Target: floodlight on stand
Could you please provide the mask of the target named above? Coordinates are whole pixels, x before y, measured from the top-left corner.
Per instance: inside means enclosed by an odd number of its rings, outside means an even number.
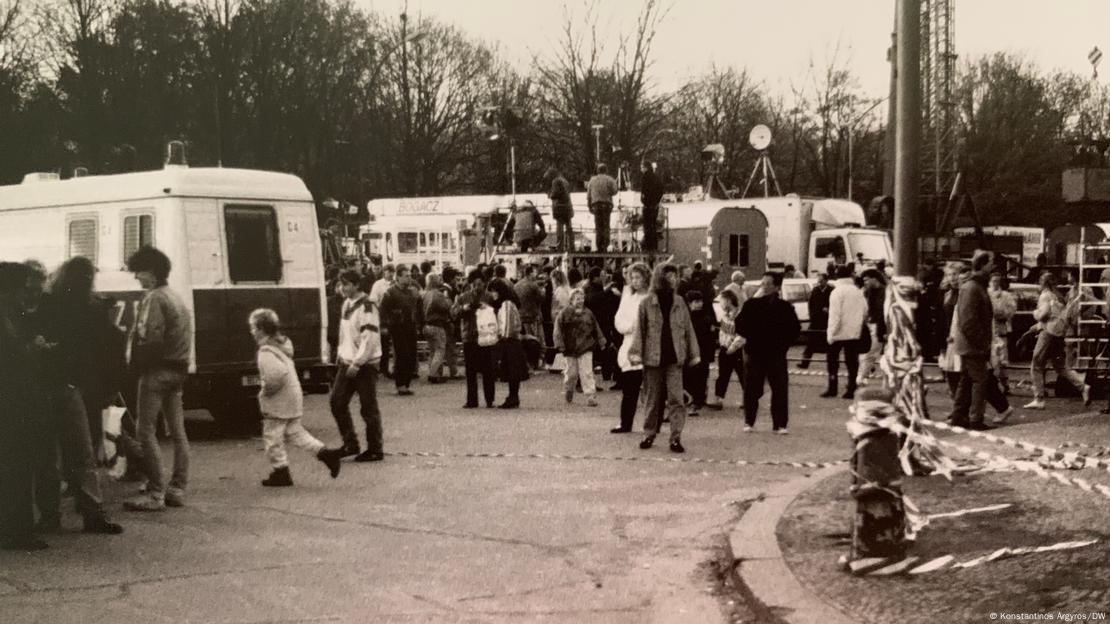
[[[749,135],[749,142],[752,147],[758,151],[762,151],[767,149],[771,143],[772,135],[770,128],[763,124],[759,124],[752,128]]]

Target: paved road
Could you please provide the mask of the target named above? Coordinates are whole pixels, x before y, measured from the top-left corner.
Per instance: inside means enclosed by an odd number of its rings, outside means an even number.
[[[845,455],[844,401],[817,401],[819,379],[794,378],[792,436],[772,436],[764,419],[757,434],[741,434],[736,385],[726,411],[690,420],[683,439],[689,453],[676,457],[662,444],[649,451],[638,450],[639,435],[613,435],[619,393],[603,392],[599,408],[564,405],[557,376],[544,374],[525,384],[522,411],[461,410],[464,389],[459,381],[442,386],[418,385],[416,397],[401,398],[382,392],[387,452],[442,453],[442,457],[391,456],[379,464],[347,464],[334,482],[316,461],[291,449],[296,487],[274,491],[257,484],[268,470],[257,440],[195,440],[193,448],[193,481],[189,507],[149,516],[115,512],[128,530],[123,537],[91,537],[75,532],[51,538],[52,549],[40,554],[0,554],[0,613],[4,622],[92,623],[97,622],[519,622],[715,622],[727,620],[704,567],[739,514],[736,502],[755,497],[770,485],[805,474],[805,468],[699,462],[687,460],[832,461]],[[338,440],[323,396],[312,396],[307,403],[308,427],[329,442]],[[540,454],[547,457],[467,458],[470,453]],[[112,508],[129,492],[123,484],[112,484]],[[596,459],[560,459],[557,455],[592,455]],[[190,427],[202,439],[204,422]]]

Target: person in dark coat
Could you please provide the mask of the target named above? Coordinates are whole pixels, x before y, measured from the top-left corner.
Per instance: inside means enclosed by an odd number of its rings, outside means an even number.
[[[954,342],[953,347],[961,359],[961,372],[953,410],[950,420],[952,424],[976,430],[983,430],[993,428],[983,423],[986,399],[986,385],[989,380],[989,362],[991,345],[993,338],[993,316],[991,300],[986,288],[994,256],[989,252],[979,252],[972,260],[971,274],[961,281],[956,307],[952,335]]]
[[[498,337],[496,359],[498,363],[498,377],[509,384],[509,392],[504,403],[498,407],[502,409],[515,409],[520,407],[519,391],[521,383],[529,378],[527,360],[521,340],[522,330],[519,309],[519,301],[510,285],[505,281],[494,279],[487,288],[487,302],[496,312]]]
[[[101,413],[122,386],[121,372],[125,369],[125,337],[111,320],[105,302],[95,298],[92,291],[97,269],[88,258],[78,256],[67,261],[58,269],[50,294],[42,297],[36,310],[28,314],[35,335],[43,336],[50,346],[42,380],[49,403],[47,423],[36,438],[40,445],[36,452],[35,489],[40,518],[38,527],[41,532],[55,533],[61,531],[59,464],[64,470],[64,476],[83,520],[85,533],[118,534],[124,529],[109,520],[102,503],[103,499],[96,462],[96,451],[103,436]]]
[[[809,326],[806,335],[806,347],[802,356],[802,361],[798,364],[798,368],[808,369],[813,353],[823,351],[826,347],[825,334],[828,326],[830,299],[833,287],[829,282],[827,274],[817,274],[817,282],[812,291],[808,300]]]
[[[574,252],[574,233],[572,225],[573,213],[573,206],[571,200],[569,183],[556,168],[550,167],[545,176],[550,183],[549,197],[552,203],[552,215],[556,222],[556,232],[558,240],[558,250],[566,252]]]
[[[590,310],[599,323],[607,346],[615,344],[614,336],[615,330],[614,321],[616,312],[619,305],[619,298],[612,297],[607,291],[603,283],[604,276],[601,268],[596,266],[591,268],[587,275],[587,284],[584,290],[586,308]],[[610,347],[602,347],[600,342],[594,353],[594,361],[602,368],[602,379],[607,382],[615,377],[616,371],[615,350]]]
[[[700,290],[692,289],[685,294],[685,299],[699,347],[699,352],[707,354],[698,364],[684,368],[684,390],[690,397],[690,403],[689,415],[696,415],[706,404],[709,367],[711,359],[710,354],[714,353],[716,345],[716,336],[714,331],[713,312],[711,307],[707,308]]]
[[[643,236],[641,246],[643,252],[652,253],[658,249],[658,224],[659,206],[664,193],[664,184],[655,171],[653,163],[645,161],[641,163],[642,176],[641,181],[641,193],[643,228]]]
[[[394,379],[398,396],[409,396],[413,394],[410,388],[411,380],[417,376],[417,364],[416,359],[418,330],[422,327],[421,312],[421,305],[415,285],[410,276],[410,268],[400,264],[396,270],[396,279],[383,296],[380,307],[382,323],[387,326],[395,348],[395,360]]]
[[[26,265],[0,261],[0,407],[0,513],[0,549],[10,551],[32,551],[45,549],[48,545],[34,535],[33,481],[31,466],[34,458],[30,441],[36,430],[42,426],[46,406],[42,400],[42,393],[36,390],[35,360],[40,349],[28,336],[23,317],[23,310],[27,297],[27,284],[32,272]]]
[[[483,299],[487,284],[480,269],[474,269],[467,276],[468,290],[459,294],[452,308],[452,316],[460,322],[467,390],[464,409],[473,409],[478,407],[478,376],[481,375],[485,402],[487,407],[493,407],[495,399],[496,383],[493,352],[496,347],[480,345],[476,316],[483,303]]]
[[[747,301],[737,320],[737,331],[746,341],[744,348],[746,353],[746,374],[744,389],[745,432],[753,432],[760,399],[763,395],[765,382],[770,384],[772,393],[771,408],[773,432],[786,435],[788,422],[788,375],[786,357],[787,350],[797,339],[800,333],[800,325],[792,305],[782,300],[779,294],[782,283],[782,274],[769,272],[764,274],[761,285],[763,296]]]

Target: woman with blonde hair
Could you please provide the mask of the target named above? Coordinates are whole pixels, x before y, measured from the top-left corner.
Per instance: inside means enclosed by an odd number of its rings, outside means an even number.
[[[631,432],[643,382],[643,364],[633,364],[630,359],[630,353],[638,327],[640,303],[648,296],[651,273],[647,265],[639,261],[627,269],[627,284],[623,290],[618,310],[614,322],[616,330],[624,338],[617,354],[617,362],[620,369],[620,385],[622,392],[619,426],[610,430],[611,433],[627,433]]]

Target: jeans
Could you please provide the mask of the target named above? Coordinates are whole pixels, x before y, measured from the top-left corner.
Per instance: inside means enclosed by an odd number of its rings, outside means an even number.
[[[92,408],[85,403],[79,390],[71,385],[62,385],[51,397],[50,419],[37,437],[41,443],[36,452],[35,471],[35,501],[43,518],[55,520],[60,517],[60,480],[63,475],[72,492],[76,492],[75,500],[79,514],[87,518],[97,518],[103,514],[101,489],[97,465],[90,433],[88,411]],[[58,469],[59,448],[61,452],[61,474]]]
[[[1076,372],[1066,367],[1065,363],[1064,340],[1063,336],[1054,336],[1042,330],[1037,339],[1031,364],[1031,371],[1033,382],[1035,399],[1041,400],[1045,399],[1045,383],[1044,379],[1048,364],[1051,363],[1058,377],[1067,380],[1078,389],[1082,389],[1084,385],[1083,378]]]
[[[741,385],[741,392],[743,391],[744,375],[744,365],[743,350],[738,350],[730,355],[725,348],[718,348],[718,376],[715,385],[715,394],[719,402],[722,401],[725,397],[731,376],[735,373],[738,380]]]
[[[445,347],[444,352],[445,364],[451,377],[456,377],[458,372],[457,363],[458,358],[457,347],[457,330],[453,324],[447,328],[446,332]]]
[[[670,437],[672,441],[679,439],[684,427],[686,412],[683,405],[682,366],[677,364],[662,367],[651,367],[645,366],[643,370],[644,388],[646,395],[646,417],[644,431],[653,435],[660,433],[665,410],[670,421]]]
[[[496,377],[493,364],[493,347],[481,347],[475,342],[464,342],[464,363],[466,370],[467,396],[466,402],[467,406],[478,406],[478,375],[481,373],[484,398],[487,406],[492,406],[495,400],[496,384]]]
[[[417,328],[410,325],[390,326],[390,332],[394,345],[394,368],[393,372],[395,385],[397,389],[406,388],[417,375]]]
[[[568,393],[573,393],[580,378],[583,391],[588,397],[592,397],[596,392],[596,383],[593,368],[593,353],[588,351],[577,357],[565,356],[566,365],[564,369],[564,390]]]
[[[655,252],[658,248],[658,220],[659,204],[652,206],[644,205],[642,210],[643,228],[643,236],[641,244],[642,251],[647,252]]]
[[[159,413],[163,416],[173,441],[174,451],[173,471],[168,488],[184,491],[187,485],[189,469],[189,445],[185,430],[182,398],[185,373],[165,368],[149,371],[141,375],[138,382],[138,428],[137,435],[142,448],[144,465],[143,472],[148,481],[147,491],[155,497],[164,496],[166,490],[161,452],[156,435]]]
[[[424,327],[424,334],[429,350],[429,357],[428,374],[429,378],[439,378],[443,377],[443,369],[446,351],[447,335],[445,328],[440,326],[429,325]]]
[[[852,340],[836,341],[829,344],[826,355],[828,382],[828,389],[833,392],[837,390],[840,354],[843,349],[848,375],[848,382],[847,386],[849,391],[854,391],[857,386],[857,379],[859,371],[859,366],[857,346],[857,341]]]
[[[621,373],[621,383],[622,397],[620,409],[620,427],[627,430],[631,430],[639,401],[643,379],[643,370],[630,370]]]
[[[574,252],[574,236],[573,227],[570,220],[565,221],[556,219],[556,231],[558,242],[559,250],[566,252]]]
[[[951,419],[956,422],[982,423],[985,409],[988,381],[992,381],[989,369],[987,355],[979,356],[963,355],[961,359],[961,371],[959,383],[956,394]]]
[[[286,442],[315,455],[325,447],[324,443],[313,436],[304,428],[300,418],[287,419],[264,417],[262,434],[264,442],[265,451],[273,469],[288,467],[288,459],[285,447]]]
[[[596,251],[600,252],[604,252],[608,251],[610,240],[610,230],[611,214],[613,206],[608,202],[596,202],[591,205],[594,214],[595,228]]]
[[[746,355],[746,371],[744,387],[744,405],[745,421],[748,426],[754,426],[759,405],[759,401],[763,395],[765,382],[771,386],[771,412],[773,429],[786,428],[788,423],[788,373],[785,353],[779,354],[753,353],[749,352]]]
[[[353,379],[346,376],[348,365],[340,361],[334,380],[330,398],[330,407],[345,446],[357,447],[358,441],[349,408],[350,399],[357,393],[360,401],[360,414],[365,424],[367,445],[367,450],[372,453],[383,453],[382,422],[376,394],[376,387],[378,372],[374,365],[363,365]]]

